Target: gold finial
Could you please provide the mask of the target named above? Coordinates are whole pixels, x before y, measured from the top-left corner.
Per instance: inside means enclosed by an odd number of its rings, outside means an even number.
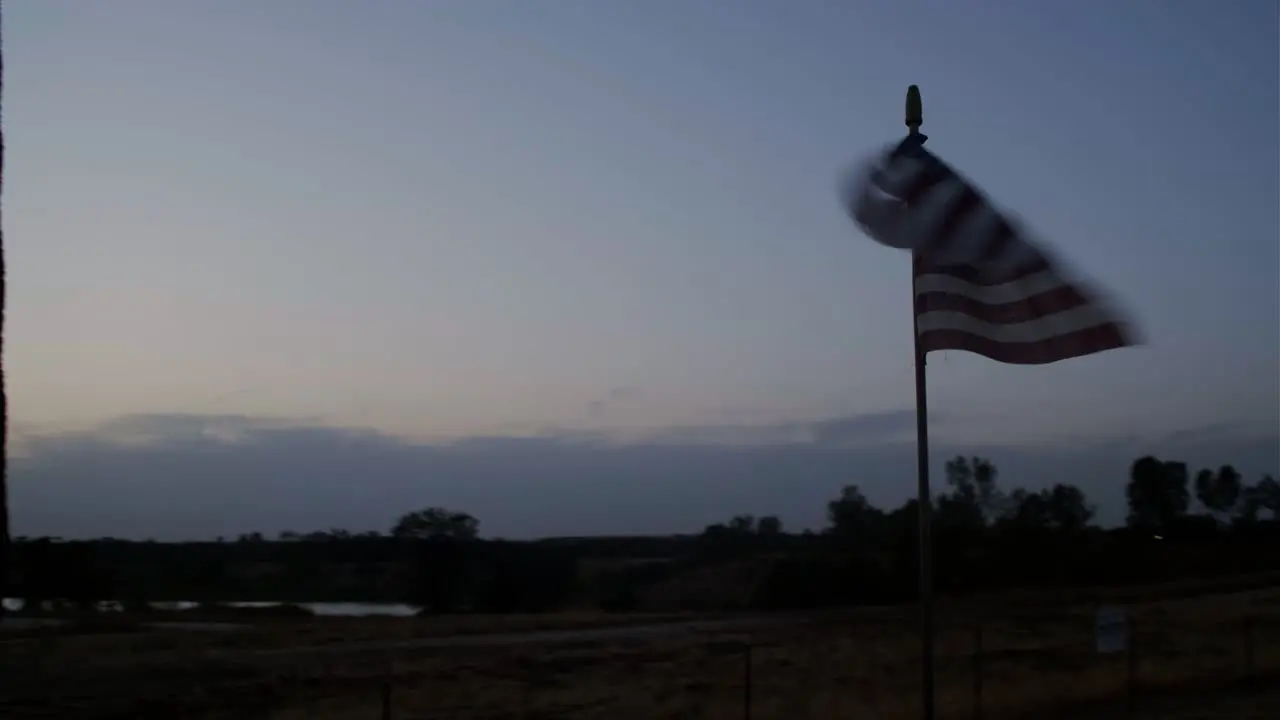
[[[913,133],[918,130],[923,121],[922,112],[922,102],[919,88],[915,85],[911,85],[908,89],[906,97],[905,114],[905,123]]]

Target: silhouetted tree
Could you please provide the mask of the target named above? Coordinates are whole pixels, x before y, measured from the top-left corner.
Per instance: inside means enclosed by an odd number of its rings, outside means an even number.
[[[759,518],[756,525],[756,530],[757,534],[767,537],[775,537],[782,534],[783,528],[781,520],[778,517],[770,515]]]
[[[946,483],[952,492],[940,494],[936,499],[935,520],[941,528],[962,531],[975,532],[980,530],[998,517],[1002,508],[1003,497],[997,487],[998,472],[994,464],[985,458],[956,456],[945,464]]]
[[[843,543],[855,546],[862,545],[870,545],[877,542],[884,528],[884,514],[878,509],[872,506],[861,491],[856,485],[850,485],[843,488],[839,497],[828,503],[829,532]]]
[[[1009,496],[1007,506],[1004,514],[999,520],[998,525],[1003,528],[1020,529],[1040,529],[1049,527],[1049,513],[1046,499],[1042,493],[1028,491],[1022,488],[1016,488]]]
[[[1083,492],[1073,485],[1057,484],[1052,488],[1042,493],[1046,499],[1048,509],[1049,527],[1054,530],[1072,534],[1081,532],[1088,527],[1095,513],[1095,509],[1087,500]]]
[[[728,526],[723,523],[715,523],[705,527],[702,534],[702,537],[707,538],[716,538],[725,536],[730,534],[731,532]]]
[[[713,609],[752,603],[758,608],[801,608],[827,605],[906,602],[916,596],[917,516],[914,499],[888,512],[872,506],[857,486],[849,485],[827,504],[829,526],[824,533],[785,533],[777,516],[738,515],[695,536],[558,538],[521,542],[480,540],[477,521],[467,514],[436,507],[408,514],[396,522],[395,537],[335,530],[282,534],[277,542],[249,532],[239,542],[67,541],[53,538],[19,539],[15,545],[14,592],[21,597],[91,607],[95,599],[119,599],[140,610],[150,601],[186,599],[212,603],[266,597],[305,601],[407,601],[432,612],[540,612],[589,601],[608,610]],[[1189,497],[1186,465],[1145,456],[1132,463],[1129,485],[1130,525],[1163,534],[1170,542],[1152,542],[1150,534],[1090,528],[1094,510],[1080,488],[1064,484],[1038,490],[1015,489],[1006,496],[996,485],[996,465],[985,459],[960,457],[948,463],[947,491],[937,497],[935,582],[939,593],[959,593],[1008,587],[1125,584],[1280,569],[1280,559],[1272,551],[1280,537],[1280,485],[1270,476],[1246,488],[1230,466],[1196,475],[1195,494],[1208,509],[1221,514],[1238,508],[1234,524],[1225,527],[1208,515],[1185,515]]]
[[[1223,465],[1217,472],[1207,469],[1200,470],[1195,479],[1195,490],[1197,498],[1204,507],[1212,513],[1231,515],[1241,498],[1242,487],[1241,476],[1231,465]]]
[[[1262,478],[1254,488],[1254,493],[1262,507],[1270,511],[1274,520],[1280,520],[1280,484],[1273,476],[1267,475]]]
[[[1185,514],[1189,503],[1188,476],[1186,463],[1162,461],[1152,456],[1144,456],[1133,463],[1130,470],[1130,479],[1126,489],[1129,510],[1127,524],[1149,530],[1159,530],[1167,527],[1175,520]]]
[[[457,540],[472,540],[477,538],[479,533],[479,521],[469,514],[437,507],[431,507],[404,515],[396,522],[391,531],[392,536],[399,538],[449,538]]]
[[[1272,520],[1280,520],[1280,485],[1273,476],[1266,475],[1257,484],[1242,488],[1237,521],[1242,524],[1250,525],[1259,521],[1259,513],[1264,510],[1268,511]]]

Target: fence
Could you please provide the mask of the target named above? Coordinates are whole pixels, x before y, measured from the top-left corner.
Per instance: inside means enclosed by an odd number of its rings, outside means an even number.
[[[113,704],[137,718],[182,716],[291,719],[463,720],[485,718],[651,720],[658,718],[918,718],[918,643],[911,617],[899,612],[867,610],[794,621],[764,620],[749,633],[644,632],[630,638],[537,645],[452,647],[347,648],[337,651],[266,654],[251,647],[200,649],[190,634],[178,645],[171,634],[137,640],[133,663],[96,661],[92,676],[72,673],[71,645],[47,645],[23,662],[11,651],[3,659],[17,660],[23,672],[0,675],[0,716],[17,719],[38,711],[68,718],[109,716]],[[941,621],[937,640],[938,701],[942,718],[1046,717],[1131,718],[1166,717],[1171,705],[1203,707],[1204,716],[1240,717],[1221,704],[1235,701],[1277,709],[1257,716],[1280,717],[1280,682],[1265,683],[1280,677],[1280,610],[1265,603],[1229,608],[1191,603],[1180,612],[1152,608],[1132,615],[1128,648],[1115,654],[1098,654],[1092,613]],[[171,647],[142,647],[167,637]]]
[[[510,669],[519,689],[503,701],[495,678],[486,684],[483,673],[453,675],[453,682],[479,682],[482,696],[469,698],[424,697],[420,690],[432,680],[409,671],[386,676],[362,717],[413,720],[509,717],[546,719],[578,717],[643,718],[855,718],[918,717],[918,666],[911,654],[917,644],[914,637],[879,637],[847,627],[845,636],[824,638],[810,629],[782,637],[694,642],[661,650],[616,647],[606,655],[570,650],[521,657]],[[1239,700],[1274,703],[1280,718],[1280,692],[1273,698],[1257,697],[1280,672],[1280,623],[1247,618],[1194,625],[1143,618],[1131,620],[1126,650],[1102,655],[1095,649],[1090,618],[1075,618],[1079,637],[1062,637],[1053,618],[1026,618],[1015,622],[974,624],[968,631],[969,647],[958,647],[958,626],[939,636],[939,704],[942,716],[980,720],[1056,710],[1066,717],[1164,718],[1172,706],[1193,703],[1214,716],[1232,716],[1212,709]],[[594,663],[616,664],[620,673],[583,671]]]

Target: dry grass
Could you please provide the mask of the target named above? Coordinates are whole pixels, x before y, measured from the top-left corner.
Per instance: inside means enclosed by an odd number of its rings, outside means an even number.
[[[686,621],[698,616],[686,613],[661,613],[613,614],[597,612],[568,612],[549,614],[471,615],[428,616],[411,618],[381,617],[331,618],[255,623],[249,631],[225,640],[242,646],[272,648],[322,646],[337,643],[407,640],[466,635],[522,633],[549,630],[571,630]]]
[[[8,642],[1,647],[0,716],[87,718],[219,718],[288,720],[378,717],[381,687],[389,678],[394,716],[401,719],[530,718],[634,720],[743,717],[746,646],[751,646],[753,719],[917,717],[919,646],[911,613],[897,608],[825,613],[803,622],[758,628],[751,633],[675,633],[622,642],[439,649],[364,650],[297,656],[263,655],[240,651],[276,647],[299,628],[231,635],[151,632],[125,636],[53,637]],[[980,618],[989,613],[954,607],[939,621],[938,693],[942,717],[973,717],[975,626],[983,625],[983,703],[986,717],[1124,718],[1126,658],[1094,653],[1092,608],[1013,618]],[[1142,605],[1134,608],[1138,645],[1139,717],[1280,717],[1280,589]],[[393,624],[350,622],[348,630],[362,629],[364,640],[393,631]],[[1250,674],[1270,678],[1271,684],[1241,684]],[[1246,637],[1252,637],[1253,672],[1246,666]],[[504,619],[504,630],[521,630],[524,620]],[[541,628],[556,620],[542,617]]]
[[[597,612],[565,612],[552,614],[454,615],[413,617],[337,617],[307,618],[220,617],[188,616],[182,613],[137,615],[108,614],[85,617],[64,617],[59,625],[9,630],[0,635],[0,647],[7,641],[70,636],[87,643],[85,636],[113,636],[98,642],[114,654],[133,654],[157,646],[169,649],[175,642],[197,642],[204,651],[267,650],[290,648],[317,648],[338,644],[399,641],[495,634],[513,634],[554,630],[574,630],[662,624],[694,620],[702,616],[689,613],[653,613],[613,614]],[[229,624],[244,628],[238,631],[201,633],[194,639],[188,637],[189,633],[157,632],[153,630],[174,623],[194,623]]]

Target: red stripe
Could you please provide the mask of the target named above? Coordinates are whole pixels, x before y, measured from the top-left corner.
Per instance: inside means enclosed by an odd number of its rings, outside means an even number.
[[[941,248],[953,240],[962,222],[976,209],[983,205],[983,199],[974,187],[966,182],[958,187],[958,196],[951,199],[939,223],[934,229],[933,241],[923,250],[926,255]]]
[[[955,312],[970,316],[983,322],[995,325],[1006,325],[1032,321],[1086,305],[1092,302],[1077,288],[1070,285],[1063,285],[1051,290],[1014,302],[998,304],[986,304],[965,296],[944,292],[927,292],[916,296],[915,305],[917,314],[929,312]]]
[[[915,175],[910,177],[901,187],[890,188],[899,201],[908,206],[918,203],[929,191],[955,177],[954,172],[938,159],[922,149],[919,159],[925,162],[925,166]]]
[[[1018,243],[1022,241],[1017,232],[1002,214],[995,214],[995,224],[978,260],[979,265],[997,263],[1004,253],[1011,251]]]
[[[1020,343],[1003,343],[958,330],[945,330],[929,331],[921,334],[919,340],[921,352],[956,350],[972,352],[1001,363],[1024,365],[1046,364],[1127,346],[1134,344],[1126,331],[1119,323],[1110,323],[1057,336],[1040,341]]]
[[[919,250],[923,255],[930,256],[956,241],[956,235],[962,223],[976,212],[990,213],[995,221],[981,247],[973,249],[977,252],[976,262],[983,267],[1000,266],[1000,259],[1018,245],[1028,245],[1021,235],[1006,218],[993,207],[979,189],[942,160],[925,149],[904,140],[888,157],[892,162],[907,154],[924,163],[924,167],[891,191],[907,207],[920,203],[928,193],[943,184],[950,183],[956,185],[959,195],[948,200],[942,216],[931,233],[931,241]]]

